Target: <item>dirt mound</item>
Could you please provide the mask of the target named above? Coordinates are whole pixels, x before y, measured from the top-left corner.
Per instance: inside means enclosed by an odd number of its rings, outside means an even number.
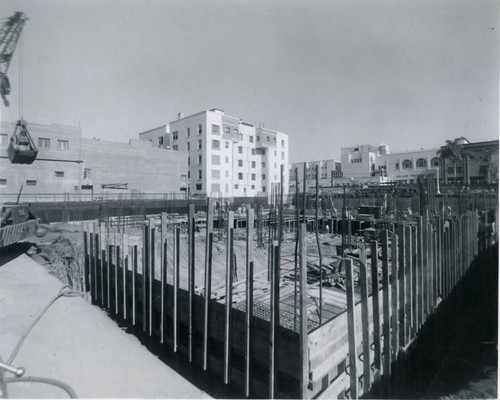
[[[75,225],[64,226],[58,225],[44,225],[39,229],[40,233],[45,232],[41,237],[38,234],[34,239],[34,245],[27,253],[32,259],[45,267],[49,273],[55,276],[62,282],[69,285],[78,290],[82,289],[83,251],[82,235],[80,227]]]

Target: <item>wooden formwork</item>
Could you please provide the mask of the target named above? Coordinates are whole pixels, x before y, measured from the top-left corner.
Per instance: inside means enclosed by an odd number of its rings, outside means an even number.
[[[477,240],[479,231],[478,216],[475,211],[467,211],[461,215],[447,216],[442,213],[431,219],[427,213],[411,222],[398,223],[393,234],[382,229],[380,242],[373,241],[369,245],[371,251],[372,289],[370,297],[365,294],[368,283],[366,279],[367,259],[362,250],[359,261],[346,260],[347,310],[329,322],[309,333],[308,338],[309,397],[340,398],[356,398],[367,394],[374,383],[385,379],[397,365],[397,360],[405,355],[427,319],[441,302],[449,296],[454,287],[466,272],[481,248]],[[356,297],[353,288],[353,262],[358,264],[359,272],[358,286],[362,295]],[[381,279],[375,278],[381,268]],[[377,249],[381,251],[381,257],[376,257]]]

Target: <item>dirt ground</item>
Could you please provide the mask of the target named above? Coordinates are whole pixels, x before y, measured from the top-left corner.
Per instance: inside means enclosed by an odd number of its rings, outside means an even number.
[[[60,224],[41,225],[36,235],[28,239],[34,246],[28,251],[28,255],[46,268],[48,272],[55,276],[64,283],[69,284],[77,289],[81,289],[81,277],[83,273],[83,228],[81,224]],[[214,291],[225,286],[226,256],[226,240],[224,236],[220,242],[214,234],[212,269],[212,287]],[[206,232],[202,230],[195,234],[195,286],[198,292],[202,292],[204,284],[204,276]],[[234,250],[236,264],[234,282],[245,279],[246,245],[244,229],[240,229],[235,231]],[[321,234],[319,237],[324,266],[334,262],[335,246],[340,240],[338,236]],[[181,235],[180,252],[180,284],[181,288],[187,289],[188,277],[188,236],[184,231]],[[254,278],[267,277],[268,261],[268,254],[267,247],[261,248],[254,246],[253,250],[254,262]],[[292,260],[295,248],[295,242],[294,233],[285,233],[282,245],[282,258]],[[173,233],[169,230],[167,237],[167,282],[172,284],[173,270]],[[142,245],[142,229],[130,227],[126,229],[129,245]],[[161,255],[159,235],[157,233],[155,243],[155,279],[160,279],[160,265]],[[308,255],[314,258],[318,254],[316,238],[313,234],[307,234]],[[111,244],[116,240],[121,241],[120,234],[111,230],[109,234],[109,240]],[[287,269],[291,271],[293,267],[283,262],[282,272],[286,273]],[[138,270],[142,271],[142,256],[138,261]]]

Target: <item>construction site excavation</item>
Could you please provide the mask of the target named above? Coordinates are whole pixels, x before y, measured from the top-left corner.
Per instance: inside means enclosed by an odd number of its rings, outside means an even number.
[[[355,0],[335,2],[113,1],[2,0],[0,40],[0,398],[86,398],[427,399],[498,398],[499,179],[497,22],[498,9],[492,0],[469,1],[389,2],[383,6]]]
[[[347,195],[344,189],[342,210],[321,208],[324,200],[317,192],[309,195],[297,191],[290,204],[284,204],[279,185],[275,187],[268,207],[244,205],[233,210],[219,199],[207,198],[203,206],[188,204],[188,215],[161,213],[157,215],[109,217],[83,223],[84,266],[80,285],[90,294],[92,303],[106,310],[123,324],[183,357],[197,369],[213,373],[222,384],[231,385],[244,397],[283,398],[313,398],[317,397],[356,398],[370,393],[371,388],[386,381],[409,351],[427,320],[453,292],[474,262],[493,262],[494,232],[488,228],[497,217],[496,211],[478,213],[467,198],[457,213],[432,194],[432,182],[421,182],[416,199],[417,210],[397,208],[403,200],[383,195],[357,210],[349,209]]]

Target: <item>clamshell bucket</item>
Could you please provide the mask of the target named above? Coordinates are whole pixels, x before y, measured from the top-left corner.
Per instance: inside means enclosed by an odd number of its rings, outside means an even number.
[[[36,158],[38,151],[38,149],[30,135],[25,120],[18,120],[15,130],[11,138],[8,149],[8,155],[11,163],[18,164],[32,164]]]

